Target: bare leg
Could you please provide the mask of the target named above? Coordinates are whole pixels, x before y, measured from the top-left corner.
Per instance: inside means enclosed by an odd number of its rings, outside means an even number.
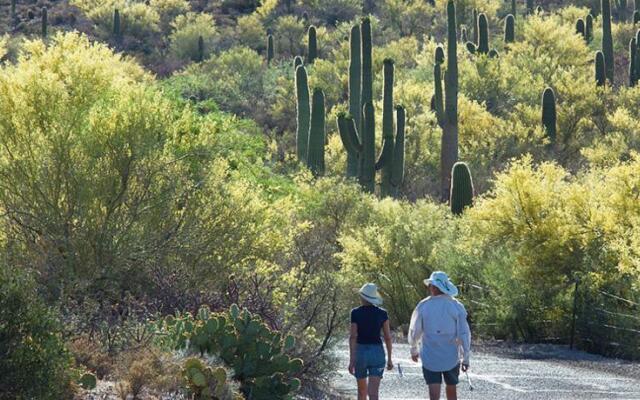
[[[457,400],[457,392],[456,385],[446,385],[446,392],[447,400]]]
[[[357,380],[358,392],[358,400],[367,400],[367,380],[368,379],[364,378],[363,379],[359,379]]]
[[[379,398],[379,390],[381,379],[380,377],[372,376],[369,377],[368,388],[369,400],[378,400]]]
[[[428,384],[429,390],[429,396],[430,400],[440,400],[441,384],[430,384],[429,386]]]

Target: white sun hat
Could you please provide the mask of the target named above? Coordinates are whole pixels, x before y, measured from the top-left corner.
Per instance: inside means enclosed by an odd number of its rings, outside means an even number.
[[[383,300],[378,291],[377,286],[373,283],[366,283],[360,288],[358,292],[362,299],[374,305],[379,306],[383,304]]]
[[[429,278],[423,281],[425,285],[433,285],[439,289],[443,293],[447,295],[454,296],[458,295],[458,290],[454,284],[451,281],[446,273],[441,271],[434,271]]]

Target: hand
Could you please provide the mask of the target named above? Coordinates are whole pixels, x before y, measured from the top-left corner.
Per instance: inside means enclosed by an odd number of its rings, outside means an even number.
[[[462,373],[463,372],[467,372],[469,368],[469,365],[464,363],[461,366]]]
[[[412,355],[411,358],[413,361],[417,363],[419,359],[419,355]]]
[[[387,362],[387,367],[386,365],[387,370],[392,370],[394,366],[392,361],[391,360],[390,358]]]
[[[348,370],[351,375],[355,375],[355,361],[350,361],[348,368]]]

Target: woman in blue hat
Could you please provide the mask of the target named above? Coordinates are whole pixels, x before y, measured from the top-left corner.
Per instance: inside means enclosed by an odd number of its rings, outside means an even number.
[[[389,370],[393,369],[392,356],[392,342],[387,311],[380,307],[382,303],[382,299],[375,284],[367,282],[359,291],[362,305],[351,310],[350,347],[350,357],[349,372],[357,378],[358,400],[379,400],[379,388],[385,367]],[[382,343],[381,334],[384,338],[387,351],[387,357],[385,360],[385,354]]]

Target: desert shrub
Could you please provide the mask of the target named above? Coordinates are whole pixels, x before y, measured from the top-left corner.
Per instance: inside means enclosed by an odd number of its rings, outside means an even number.
[[[234,42],[230,47],[234,45],[246,47],[250,48],[258,52],[263,52],[266,48],[266,32],[258,16],[254,14],[239,17],[234,32],[235,37]]]
[[[143,392],[159,393],[176,392],[180,389],[179,363],[178,359],[170,353],[166,353],[152,346],[142,348],[120,354],[117,366],[117,376],[122,384],[122,391],[132,395],[134,399],[138,399]]]
[[[287,15],[278,18],[274,24],[274,32],[275,58],[290,59],[296,55],[305,54],[306,49],[304,47],[304,37],[306,34],[306,27],[303,20],[293,15]],[[264,39],[266,42],[266,35]]]
[[[37,288],[31,276],[22,268],[7,267],[4,263],[0,268],[0,322],[0,351],[4,355],[0,360],[0,399],[52,399],[68,398],[71,394],[71,372],[72,360],[64,345],[61,335],[62,327],[57,314],[43,302],[38,293]]]
[[[171,24],[173,31],[169,37],[170,43],[170,50],[178,59],[187,60],[198,61],[199,53],[199,37],[202,37],[204,45],[204,51],[203,55],[205,59],[213,52],[217,38],[217,31],[212,16],[204,13],[194,13],[190,12],[186,14],[177,16]]]
[[[119,9],[121,20],[121,27],[123,35],[149,45],[153,38],[160,30],[160,13],[154,8],[141,1],[136,1],[130,2],[122,0],[110,0],[106,1],[96,0],[72,0],[71,4],[80,8],[97,26],[100,36],[104,39],[112,38],[113,34],[113,17],[115,9]]]
[[[157,11],[160,17],[160,25],[161,29],[165,34],[170,32],[171,22],[180,15],[185,14],[190,10],[190,4],[185,0],[150,0],[149,4],[151,8]]]
[[[328,25],[333,26],[342,21],[351,21],[362,10],[362,3],[356,0],[304,0],[302,3],[310,12],[312,16],[319,19]]]
[[[389,311],[395,325],[408,323],[414,307],[425,294],[423,281],[434,270],[438,269],[434,264],[434,252],[438,251],[440,243],[450,235],[454,221],[445,207],[425,201],[420,201],[414,205],[388,200],[372,201],[368,222],[346,232],[339,238],[344,250],[340,254],[340,258],[347,269],[352,271],[363,281],[372,281],[378,283],[385,299],[385,306]],[[457,277],[455,271],[448,271],[453,277]]]

